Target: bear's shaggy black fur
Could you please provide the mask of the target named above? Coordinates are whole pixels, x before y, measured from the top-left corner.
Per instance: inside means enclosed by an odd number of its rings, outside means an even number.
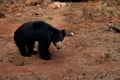
[[[56,47],[56,43],[60,41],[62,42],[64,38],[66,35],[66,34],[65,30],[59,30],[53,27],[47,23],[46,23],[43,21],[32,21],[34,22],[29,22],[25,23],[22,25],[15,31],[14,36],[14,40],[22,56],[27,57],[27,56],[31,56],[31,54],[37,53],[33,50],[35,42],[36,41],[38,41],[38,46],[39,44],[38,48],[40,57],[43,59],[47,60],[51,59],[51,54],[48,50],[51,42],[53,42]]]

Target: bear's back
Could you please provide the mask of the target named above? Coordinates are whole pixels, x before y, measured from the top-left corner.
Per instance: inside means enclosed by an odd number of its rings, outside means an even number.
[[[26,38],[33,38],[38,39],[39,37],[43,37],[41,38],[46,37],[46,35],[50,34],[52,31],[57,30],[49,24],[43,21],[30,21],[32,22],[27,22],[22,25],[16,30],[15,34],[19,34],[19,36],[24,36]]]

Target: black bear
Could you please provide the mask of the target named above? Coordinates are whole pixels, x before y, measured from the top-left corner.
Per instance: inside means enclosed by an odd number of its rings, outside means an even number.
[[[51,43],[52,41],[53,43],[56,47],[58,49],[60,49],[62,45],[61,44],[61,43],[66,35],[66,31],[64,30],[59,30],[53,27],[49,24],[43,21],[33,21],[31,22],[27,22],[22,25],[15,31],[14,36],[14,40],[22,56],[26,57],[27,56],[32,56],[30,55],[36,53],[33,48],[34,48],[35,41],[38,41],[38,46],[39,44],[38,48],[40,57],[45,60],[47,60],[51,59],[51,54],[48,50]]]

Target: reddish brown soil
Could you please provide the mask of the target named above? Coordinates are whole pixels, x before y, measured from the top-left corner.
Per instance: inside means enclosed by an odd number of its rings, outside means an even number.
[[[107,30],[107,27],[104,26],[109,22],[109,18],[105,16],[100,14],[96,17],[92,16],[93,18],[94,19],[88,18],[90,17],[86,15],[82,16],[82,6],[86,6],[87,5],[89,10],[90,9],[99,8],[99,3],[76,3],[72,4],[68,7],[57,9],[43,9],[41,10],[42,16],[37,16],[30,15],[34,8],[37,12],[38,8],[30,7],[26,7],[24,8],[25,12],[22,12],[22,16],[20,17],[15,17],[14,14],[8,15],[8,17],[4,19],[0,19],[0,80],[120,80],[120,38],[119,40],[120,34],[118,33],[112,32]],[[50,51],[51,51],[53,56],[51,60],[47,61],[40,59],[38,55],[34,55],[31,57],[22,57],[19,52],[13,40],[14,31],[23,23],[27,21],[31,21],[32,20],[43,20],[60,29],[65,29],[63,28],[73,31],[76,35],[72,37],[66,37],[64,41],[63,42],[63,47],[61,50],[57,50],[51,43]],[[118,21],[118,20],[115,16],[114,21]],[[91,8],[89,8],[90,5]]]

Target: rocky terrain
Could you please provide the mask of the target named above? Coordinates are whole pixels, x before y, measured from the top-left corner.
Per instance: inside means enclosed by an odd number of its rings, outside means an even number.
[[[5,1],[0,1],[0,80],[120,80],[120,41],[119,36],[120,38],[120,33],[115,32],[113,31],[109,31],[107,26],[106,25],[111,22],[115,24],[116,25],[120,26],[120,11],[119,0],[110,0],[100,1],[96,0],[85,2],[52,2],[48,0],[45,0],[45,2],[39,2],[41,1],[35,3],[30,0],[3,0]],[[47,61],[40,59],[38,55],[34,55],[31,57],[24,57],[20,56],[20,54],[13,40],[14,31],[22,24],[25,22],[29,21],[33,21],[36,20],[42,20],[47,22],[55,27],[59,29],[64,29],[69,30],[74,32],[76,34],[72,37],[66,37],[64,41],[63,42],[63,46],[61,50],[57,50],[54,46],[52,43],[49,49],[53,56],[51,60]],[[37,49],[37,44],[36,42],[35,49]],[[36,1],[38,0],[34,0],[32,1]]]

